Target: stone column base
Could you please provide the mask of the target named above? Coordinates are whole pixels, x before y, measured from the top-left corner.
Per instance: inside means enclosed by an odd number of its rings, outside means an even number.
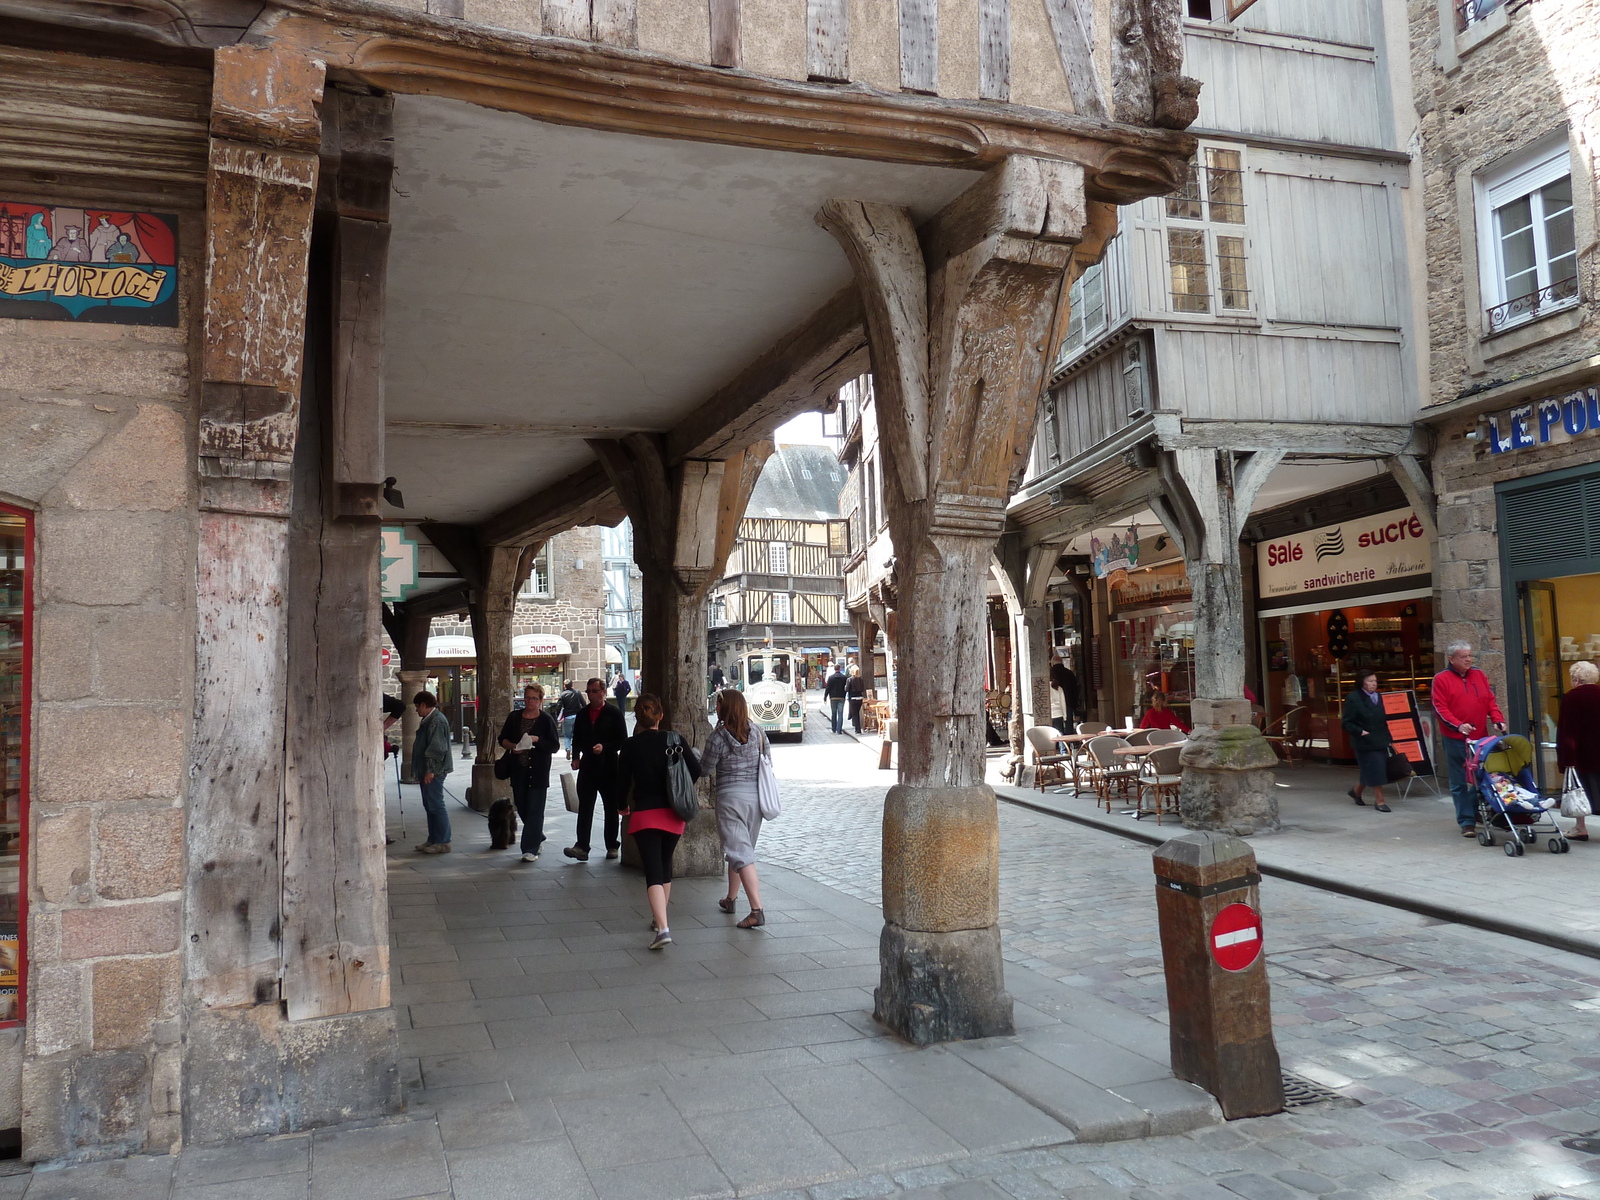
[[[1178,810],[1187,828],[1229,833],[1239,837],[1278,830],[1280,825],[1273,770],[1279,758],[1259,730],[1248,724],[1233,724],[1220,727],[1195,727],[1179,758],[1183,768]]]
[[[494,763],[474,763],[472,765],[472,781],[466,798],[470,808],[481,813],[487,813],[493,802],[498,799],[512,799],[510,780],[499,780],[494,777]]]
[[[917,1046],[949,1041],[1013,1034],[1013,1002],[1004,985],[999,926],[939,933],[910,931],[886,922],[880,938],[881,982],[875,993],[875,1019]]]

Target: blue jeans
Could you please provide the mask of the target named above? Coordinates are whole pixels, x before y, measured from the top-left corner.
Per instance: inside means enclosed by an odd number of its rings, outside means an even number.
[[[560,733],[564,748],[570,757],[572,749],[572,742],[575,725],[576,713],[565,717],[561,720]]]
[[[428,843],[435,844],[449,844],[451,840],[451,828],[448,811],[445,805],[443,777],[436,775],[431,783],[420,783],[422,802],[427,821]]]
[[[1444,737],[1448,776],[1458,824],[1464,827],[1474,826],[1477,822],[1477,789],[1467,778],[1466,772],[1467,748],[1464,739]]]
[[[845,707],[845,698],[830,697],[829,701],[831,713],[831,728],[834,733],[842,733]]]

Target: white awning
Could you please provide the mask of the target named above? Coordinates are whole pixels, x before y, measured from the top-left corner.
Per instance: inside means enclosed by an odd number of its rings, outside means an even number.
[[[558,635],[540,634],[516,635],[512,640],[512,658],[542,658],[565,657],[572,655],[571,643]]]
[[[608,644],[605,648],[605,662],[609,664],[614,664],[621,665],[624,661],[621,652],[614,646]]]
[[[428,637],[427,656],[428,660],[460,658],[472,659],[477,655],[473,638],[465,635],[439,635]]]

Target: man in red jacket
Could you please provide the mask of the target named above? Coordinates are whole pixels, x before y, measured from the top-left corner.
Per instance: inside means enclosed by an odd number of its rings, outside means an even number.
[[[1473,666],[1473,646],[1466,641],[1454,641],[1448,647],[1448,667],[1434,676],[1431,698],[1444,742],[1448,772],[1457,821],[1464,836],[1474,836],[1476,823],[1476,791],[1466,776],[1467,740],[1505,732],[1507,725],[1487,677]]]

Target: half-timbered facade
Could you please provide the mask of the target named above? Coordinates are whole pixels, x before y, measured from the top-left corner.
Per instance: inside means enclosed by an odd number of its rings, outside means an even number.
[[[838,503],[846,475],[833,451],[823,446],[781,446],[767,460],[744,514],[722,578],[709,595],[710,659],[726,669],[739,653],[762,645],[794,650],[818,661],[842,656],[854,636],[844,612],[842,556],[845,535]]]

